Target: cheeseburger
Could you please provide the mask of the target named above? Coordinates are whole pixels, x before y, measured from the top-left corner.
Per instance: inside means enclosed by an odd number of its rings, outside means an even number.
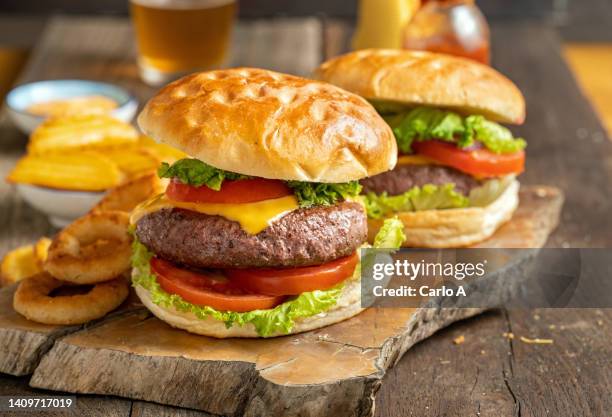
[[[491,236],[500,225],[510,219],[518,204],[518,182],[514,178],[524,170],[525,140],[513,137],[510,131],[498,123],[522,124],[525,114],[525,104],[522,94],[511,81],[492,68],[467,59],[426,52],[372,49],[355,52],[335,58],[321,65],[316,72],[316,78],[332,83],[369,100],[392,128],[400,155],[395,169],[361,181],[370,220],[370,232],[375,233],[385,217],[398,215],[405,225],[407,239],[404,246],[435,247],[453,247],[474,244]]]
[[[361,189],[359,179],[393,169],[397,156],[396,143],[390,128],[366,100],[331,85],[265,70],[242,68],[193,74],[168,85],[148,102],[137,121],[144,133],[156,140],[179,149],[191,157],[160,167],[159,176],[170,180],[166,191],[137,207],[130,218],[134,228],[133,282],[139,298],[157,317],[175,327],[199,334],[217,337],[264,337],[284,335],[319,328],[351,317],[362,311],[359,278],[359,250],[367,239],[367,217],[363,206],[357,199]],[[374,246],[400,247],[404,228],[398,219],[391,219],[381,228]]]

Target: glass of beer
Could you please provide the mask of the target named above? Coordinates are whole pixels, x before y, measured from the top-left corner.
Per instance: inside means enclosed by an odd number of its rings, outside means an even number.
[[[227,57],[232,28],[236,12],[236,0],[130,0],[131,11],[138,47],[138,64],[142,80],[151,85],[161,85],[190,72],[215,68],[223,65]]]

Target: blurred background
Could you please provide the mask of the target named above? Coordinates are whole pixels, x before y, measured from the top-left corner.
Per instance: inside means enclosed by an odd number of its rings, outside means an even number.
[[[609,13],[612,6],[608,0],[479,0],[478,4],[489,18],[550,18],[563,19],[567,16],[571,17],[576,24],[581,21],[585,23],[592,22],[591,17],[604,18],[604,12]],[[318,0],[300,1],[278,0],[242,0],[240,4],[240,16],[246,18],[275,16],[280,15],[301,16],[319,13],[334,17],[352,18],[356,15],[357,7],[357,0]],[[38,0],[5,0],[1,2],[3,12],[26,14],[70,13],[83,14],[128,14],[128,3],[123,0],[46,0],[42,2]]]
[[[543,19],[557,23],[564,34],[576,40],[595,40],[605,38],[612,41],[612,35],[609,29],[609,20],[612,16],[612,2],[608,0],[478,0],[478,4],[488,19]],[[36,24],[52,13],[128,15],[128,2],[123,0],[3,0],[0,3],[0,13],[4,14],[3,19],[10,19],[20,15],[25,17],[30,15],[28,30],[12,35],[24,37],[35,35]],[[338,18],[355,19],[358,0],[311,0],[307,1],[275,0],[241,0],[239,6],[239,13],[241,18],[251,18],[272,17],[281,15],[290,16],[301,16],[319,14]],[[2,20],[2,37],[10,35],[4,32],[10,32],[9,22]]]
[[[612,14],[612,3],[608,0],[478,0],[478,5],[489,19],[544,19],[556,22],[569,37],[584,39],[595,39],[599,37],[612,38],[609,28],[609,19]],[[291,16],[302,16],[316,14],[349,19],[353,19],[357,12],[357,0],[311,0],[307,1],[275,0],[241,0],[240,5],[240,17],[245,18],[271,17],[280,15]],[[0,2],[0,12],[10,17],[17,15],[27,15],[43,17],[53,13],[128,15],[128,2],[123,0],[4,0]],[[37,18],[33,18],[31,28],[34,29]]]
[[[605,72],[612,69],[612,0],[478,0],[477,4],[493,28],[498,22],[539,22],[557,29],[564,55],[580,84],[594,104],[601,118],[608,127],[612,126],[612,83],[605,83]],[[129,16],[129,4],[128,0],[0,0],[0,99],[10,89],[27,59],[28,54],[39,39],[46,22],[54,15]],[[344,21],[354,24],[357,20],[359,0],[318,0],[300,1],[278,0],[241,0],[238,4],[239,19],[250,20],[263,18],[316,16],[326,21]],[[508,48],[516,46],[508,44]]]

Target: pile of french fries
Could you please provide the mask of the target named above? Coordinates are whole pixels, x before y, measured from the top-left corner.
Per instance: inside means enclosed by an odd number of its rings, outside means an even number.
[[[31,135],[26,154],[17,164],[7,178],[8,182],[29,184],[58,189],[80,191],[105,191],[125,182],[154,171],[162,161],[171,162],[185,155],[171,147],[156,143],[149,138],[139,135],[136,129],[132,126],[106,115],[74,115],[49,119],[39,126]]]
[[[151,139],[140,135],[133,126],[104,115],[74,115],[49,119],[33,132],[28,143],[27,154],[20,160],[7,178],[8,182],[28,184],[65,190],[86,191],[108,191],[105,197],[92,211],[114,210],[129,211],[138,203],[153,193],[160,192],[162,184],[154,173],[162,161],[170,163],[187,156],[175,148],[155,142]],[[43,236],[36,244],[19,247],[7,253],[0,264],[0,287],[12,284],[41,272],[52,240]]]
[[[52,241],[48,237],[43,237],[34,244],[19,247],[7,253],[0,264],[0,287],[7,286],[39,273],[42,272],[43,264],[47,257],[48,249]]]

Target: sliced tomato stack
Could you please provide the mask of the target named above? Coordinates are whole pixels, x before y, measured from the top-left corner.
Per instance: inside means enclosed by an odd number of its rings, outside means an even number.
[[[269,268],[235,269],[227,270],[226,273],[233,283],[240,287],[256,293],[275,295],[295,295],[311,291],[331,288],[352,275],[359,261],[358,255],[354,254],[321,265],[291,268]]]
[[[151,260],[151,270],[155,274],[160,285],[167,293],[179,295],[188,302],[198,305],[209,306],[218,310],[226,311],[245,312],[260,309],[269,309],[283,302],[286,296],[297,295],[305,292],[330,288],[351,276],[358,262],[357,253],[322,265],[296,268],[235,269],[218,272],[195,272],[180,268],[169,262],[156,257]]]
[[[219,191],[214,190],[206,186],[195,187],[184,183],[177,179],[173,179],[170,183],[167,189],[166,194],[170,200],[181,202],[235,204],[248,203],[284,197],[292,194],[292,191],[283,181],[260,178],[255,178],[251,179],[246,179],[229,181],[224,180]]]
[[[355,254],[316,266],[285,268],[258,268],[232,269],[216,271],[194,271],[180,267],[172,263],[157,257],[151,258],[151,271],[155,274],[160,285],[166,292],[178,295],[190,303],[203,306],[208,306],[221,311],[245,312],[261,309],[270,309],[281,303],[288,297],[310,291],[329,289],[352,275],[359,261],[359,257]],[[283,197],[292,194],[292,190],[282,181],[257,178],[222,182],[221,190],[215,191],[205,186],[197,187],[184,184],[178,180],[172,180],[166,192],[168,199],[181,202],[231,204],[248,203]]]
[[[519,174],[524,170],[525,152],[521,151],[505,154],[498,154],[483,148],[468,150],[470,149],[460,149],[455,144],[432,140],[431,141],[415,142],[412,146],[416,154],[420,154],[440,163],[471,175],[477,177],[485,178],[502,176],[512,174]]]
[[[159,284],[165,291],[171,294],[177,294],[187,301],[193,304],[211,307],[218,310],[227,311],[245,312],[260,309],[267,309],[275,307],[283,301],[284,297],[258,294],[251,294],[241,289],[220,274],[208,273],[198,273],[179,268],[169,262],[154,257],[151,261],[151,270],[156,276]]]

